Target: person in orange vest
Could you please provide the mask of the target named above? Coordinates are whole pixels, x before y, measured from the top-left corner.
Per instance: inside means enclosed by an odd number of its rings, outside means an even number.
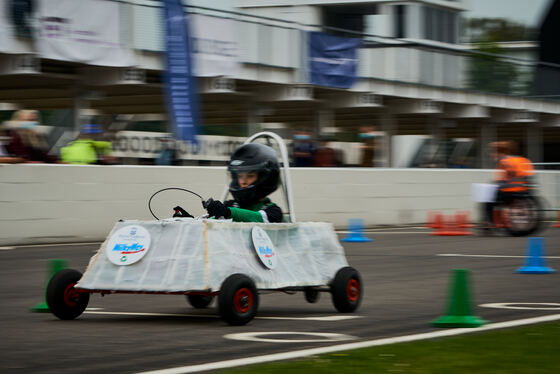
[[[497,185],[497,192],[495,202],[488,202],[485,206],[485,212],[486,220],[488,224],[493,221],[493,213],[494,207],[498,204],[509,202],[517,194],[522,194],[530,191],[533,183],[532,178],[535,173],[532,162],[527,158],[516,155],[519,151],[516,143],[512,141],[498,141],[490,144],[490,151],[491,155],[497,162],[494,176],[494,180]]]

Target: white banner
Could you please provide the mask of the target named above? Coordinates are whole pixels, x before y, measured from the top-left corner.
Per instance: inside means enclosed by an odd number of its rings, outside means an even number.
[[[247,137],[237,137],[210,135],[197,135],[199,143],[197,145],[173,140],[169,140],[177,150],[177,155],[178,159],[185,160],[228,161],[231,155],[235,149],[244,143]],[[136,131],[120,131],[116,135],[113,145],[113,155],[122,158],[156,158],[165,146],[161,139],[171,139],[171,134],[167,133]],[[343,160],[343,164],[356,165],[360,163],[362,151],[361,147],[363,143],[355,142],[329,142],[329,147],[342,151]],[[292,139],[284,139],[288,147],[291,147]]]
[[[36,31],[37,50],[42,58],[70,61],[93,65],[108,66],[130,66],[132,62],[131,52],[120,41],[120,4],[116,2],[100,0],[38,0],[38,27]]]
[[[233,20],[197,14],[193,14],[189,17],[192,24],[193,50],[192,48],[194,64],[195,76],[233,76],[237,73],[239,66],[239,52],[238,31],[235,23]]]
[[[198,144],[187,143],[174,140],[169,140],[177,151],[177,157],[181,160],[227,161],[235,149],[244,143],[246,138],[242,137],[214,136],[210,135],[198,135]],[[161,140],[164,139],[171,139],[171,134],[165,133],[134,131],[121,131],[116,134],[116,138],[113,142],[113,154],[117,157],[146,158],[156,158],[165,145]]]
[[[11,5],[10,7],[6,4],[2,3],[0,7],[0,53],[14,53],[14,26],[12,21],[13,17],[9,14],[12,10]]]

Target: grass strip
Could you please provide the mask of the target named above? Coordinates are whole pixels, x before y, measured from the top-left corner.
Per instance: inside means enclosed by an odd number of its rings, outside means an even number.
[[[220,371],[220,373],[237,374],[257,374],[311,373],[315,374],[332,373],[340,374],[344,373],[361,374],[381,373],[480,374],[560,374],[560,323],[554,322],[501,330],[489,331],[473,334],[407,343],[395,344],[327,354],[286,362],[276,362]]]

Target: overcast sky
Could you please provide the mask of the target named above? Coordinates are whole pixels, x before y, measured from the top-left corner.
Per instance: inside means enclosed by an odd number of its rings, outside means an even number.
[[[466,6],[470,9],[463,15],[469,18],[477,17],[502,18],[506,18],[531,26],[538,26],[542,20],[545,11],[547,11],[552,0],[466,0]]]

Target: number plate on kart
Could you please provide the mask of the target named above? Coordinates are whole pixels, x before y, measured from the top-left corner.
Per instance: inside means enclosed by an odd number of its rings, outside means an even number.
[[[112,263],[120,266],[125,265],[129,265],[137,262],[143,258],[147,252],[151,242],[151,238],[149,232],[143,227],[135,225],[131,225],[120,228],[109,238],[106,248],[106,253],[108,258]]]
[[[267,234],[262,228],[256,226],[252,228],[252,239],[255,250],[259,258],[265,267],[269,269],[275,269],[277,262],[277,255],[274,247],[271,240]]]

